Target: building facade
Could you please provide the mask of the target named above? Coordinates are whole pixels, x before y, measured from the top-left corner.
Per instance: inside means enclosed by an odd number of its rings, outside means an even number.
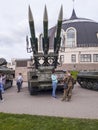
[[[63,20],[62,26],[61,39],[61,45],[59,55],[59,59],[62,65],[62,68],[68,69],[87,70],[98,70],[97,64],[98,62],[98,23],[90,19],[83,18],[79,18],[77,17],[74,9],[73,9],[71,17],[69,19]],[[50,29],[49,30],[50,45],[49,47],[52,51],[53,49],[54,38],[55,36],[56,30],[56,26],[55,26]],[[42,48],[42,43],[40,43],[39,49],[41,50]],[[41,37],[39,38],[41,39]],[[41,40],[39,41],[41,42]]]

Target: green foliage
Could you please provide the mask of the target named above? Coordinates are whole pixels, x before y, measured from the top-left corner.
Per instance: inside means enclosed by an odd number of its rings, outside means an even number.
[[[71,71],[72,77],[75,79],[77,79],[77,74],[80,72],[76,71]]]
[[[0,130],[97,130],[98,128],[98,120],[96,119],[84,119],[68,118],[52,117],[44,116],[28,115],[24,114],[18,115],[20,114],[12,114],[0,113]]]

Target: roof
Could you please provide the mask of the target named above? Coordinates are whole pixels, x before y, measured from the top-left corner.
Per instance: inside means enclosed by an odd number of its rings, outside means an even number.
[[[2,58],[0,58],[0,66],[4,65],[8,64],[7,63],[6,59]]]
[[[70,19],[77,19],[77,18],[74,8]]]
[[[71,27],[75,28],[76,29],[77,37],[77,46],[85,46],[87,45],[92,46],[96,46],[94,45],[98,46],[98,39],[96,33],[98,33],[98,23],[95,21],[90,19],[84,18],[79,18],[77,17],[74,9],[73,8],[72,14],[70,18],[70,19],[63,20],[62,25],[62,29],[66,32],[67,29]],[[51,40],[50,44],[51,42],[50,48],[52,47],[53,43],[53,39],[55,32],[55,28],[56,28],[55,26],[53,27],[49,30],[50,42]]]

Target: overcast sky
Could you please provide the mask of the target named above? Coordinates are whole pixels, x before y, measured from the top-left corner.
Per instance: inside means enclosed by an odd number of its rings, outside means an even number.
[[[73,0],[0,0],[0,57],[1,57],[5,58],[8,62],[11,61],[11,58],[30,58],[31,55],[32,57],[32,53],[28,54],[26,50],[26,35],[30,36],[28,20],[28,5],[30,5],[33,14],[35,26],[35,32],[37,36],[41,33],[43,32],[43,20],[44,6],[46,5],[47,7],[49,24],[49,28],[53,26],[57,23],[59,12],[61,5],[63,5],[63,19],[70,18],[73,8]],[[74,7],[77,17],[88,18],[96,21],[97,23],[98,21],[98,0],[74,0]]]

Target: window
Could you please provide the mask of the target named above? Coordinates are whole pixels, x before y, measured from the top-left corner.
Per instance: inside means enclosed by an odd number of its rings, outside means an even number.
[[[73,54],[71,56],[71,62],[76,62],[76,56],[77,55]]]
[[[66,47],[75,47],[76,45],[76,29],[72,27],[70,28],[68,28],[66,32]]]
[[[60,55],[60,62],[64,63],[64,55]]]
[[[80,57],[80,62],[91,62],[91,54],[81,54]]]
[[[94,54],[93,57],[93,62],[98,62],[98,54]]]
[[[97,38],[98,40],[98,33],[96,33]]]

